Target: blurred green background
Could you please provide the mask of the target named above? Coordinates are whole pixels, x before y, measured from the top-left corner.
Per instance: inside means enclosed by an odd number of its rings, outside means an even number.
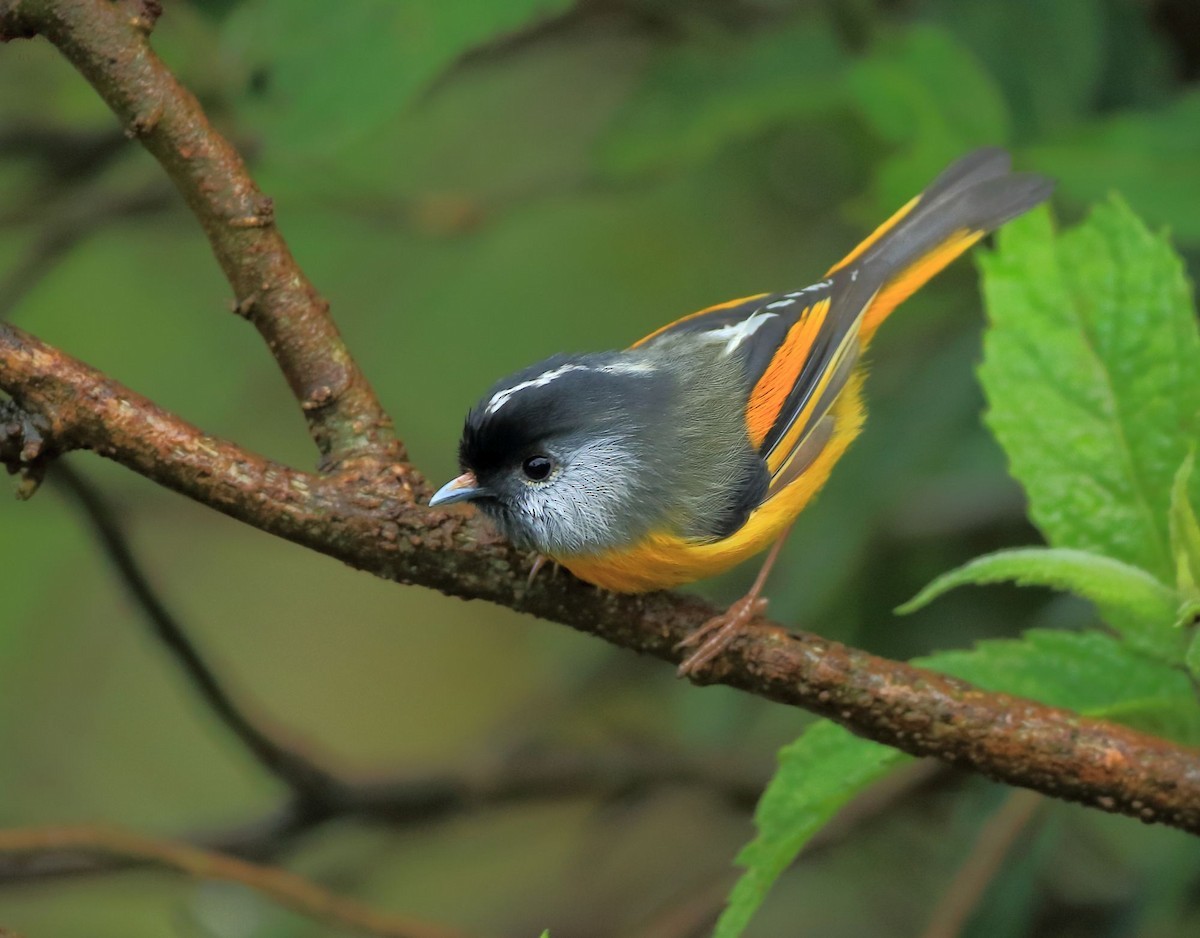
[[[422,469],[435,482],[452,475],[462,414],[494,378],[553,352],[619,347],[675,317],[729,297],[806,286],[954,157],[979,144],[1007,144],[1021,166],[1059,177],[1058,215],[1068,221],[1116,189],[1154,226],[1169,226],[1194,275],[1200,252],[1200,8],[1191,0],[906,0],[527,0],[442,4],[432,0],[171,0],[153,41],[249,159],[299,260],[320,289]],[[580,789],[398,829],[332,824],[306,839],[288,862],[380,906],[498,936],[702,936],[733,876],[732,859],[751,831],[747,808],[722,796],[718,775],[765,783],[777,748],[805,726],[805,715],[720,688],[693,689],[664,668],[548,623],[375,580],[195,506],[93,456],[70,457],[113,501],[150,576],[241,701],[352,777],[487,772],[526,753],[615,756],[647,751],[714,768],[714,783],[651,785],[608,799]],[[315,463],[301,417],[256,335],[228,309],[232,298],[197,226],[150,157],[123,136],[97,97],[45,41],[0,47],[0,313],[207,429],[298,467]],[[1076,628],[1094,616],[1085,603],[1002,587],[957,592],[908,620],[890,612],[936,574],[986,550],[1036,541],[1000,451],[979,425],[982,400],[973,375],[982,324],[975,269],[962,261],[909,302],[874,343],[867,429],[794,533],[770,590],[774,617],[897,658],[1043,626]],[[163,834],[219,828],[268,814],[283,795],[202,706],[145,626],[73,505],[51,481],[31,503],[0,502],[0,826],[103,820]],[[1059,804],[1046,806],[1031,825],[963,934],[979,938],[1015,936],[1188,936],[1200,933],[1200,844],[1182,834]],[[799,863],[779,884],[748,935],[918,936],[1006,790],[948,770],[930,775]],[[328,931],[242,892],[140,873],[17,887],[0,883],[0,924],[33,936],[310,936]],[[698,588],[723,601],[735,597],[755,571],[746,568]]]

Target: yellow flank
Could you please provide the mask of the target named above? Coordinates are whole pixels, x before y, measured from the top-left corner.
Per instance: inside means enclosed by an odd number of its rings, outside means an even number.
[[[794,481],[755,509],[741,528],[729,537],[715,542],[700,542],[669,534],[654,534],[632,547],[586,556],[552,557],[581,579],[608,590],[631,593],[670,588],[720,573],[763,551],[785,531],[825,482],[833,467],[859,432],[865,417],[860,396],[864,373],[860,366],[852,376],[832,409],[835,425],[833,436],[811,467]]]

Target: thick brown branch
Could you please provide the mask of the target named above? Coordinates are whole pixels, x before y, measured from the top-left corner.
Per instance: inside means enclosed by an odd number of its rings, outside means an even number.
[[[128,859],[176,871],[197,878],[240,883],[307,916],[334,925],[385,938],[461,938],[462,933],[380,911],[356,901],[333,893],[311,881],[282,869],[264,866],[187,844],[147,837],[114,826],[77,826],[0,830],[0,851],[37,856],[47,851],[70,850]]]
[[[674,662],[680,657],[673,646],[715,612],[699,599],[669,594],[633,597],[604,594],[569,577],[542,577],[527,587],[528,559],[503,543],[471,514],[431,510],[416,505],[402,468],[350,468],[334,476],[313,476],[279,466],[200,431],[97,372],[10,326],[0,326],[0,385],[26,409],[42,416],[56,449],[91,448],[160,483],[252,525],[394,581],[424,585],[463,598],[488,600],[571,626],[627,648]],[[874,656],[811,634],[792,634],[764,621],[734,646],[704,677],[830,717],[862,735],[912,753],[970,767],[997,780],[1200,834],[1200,752],[1124,728],[1003,694],[984,692],[962,681]],[[0,453],[15,451],[0,439]]]
[[[195,97],[183,87],[151,49],[148,38],[159,4],[143,0],[0,0],[0,39],[39,33],[54,43],[96,89],[132,137],[137,137],[162,165],[199,220],[236,297],[235,308],[256,324],[303,409],[326,466],[364,455],[391,462],[405,458],[387,416],[346,347],[328,311],[328,305],[298,267],[274,222],[272,201],[260,192],[235,149],[211,126]]]

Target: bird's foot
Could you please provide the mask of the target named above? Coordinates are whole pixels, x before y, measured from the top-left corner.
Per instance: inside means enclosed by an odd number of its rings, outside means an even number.
[[[543,554],[538,554],[533,563],[527,581],[527,585],[532,585],[539,572],[549,563],[553,564],[552,575],[556,575],[559,569],[559,564]]]
[[[676,645],[674,649],[693,648],[697,649],[681,662],[677,670],[678,677],[687,677],[695,675],[726,649],[748,623],[767,609],[768,600],[753,592],[735,602],[723,613],[710,619]]]

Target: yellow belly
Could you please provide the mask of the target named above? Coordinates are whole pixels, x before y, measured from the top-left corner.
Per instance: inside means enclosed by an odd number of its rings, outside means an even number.
[[[652,534],[635,546],[589,555],[558,556],[553,558],[581,579],[608,590],[631,593],[670,588],[718,574],[765,550],[785,531],[826,481],[834,465],[860,431],[864,415],[860,395],[862,373],[852,377],[832,408],[836,423],[834,433],[824,449],[808,470],[753,511],[744,525],[729,537],[713,542],[700,542],[665,533]]]

